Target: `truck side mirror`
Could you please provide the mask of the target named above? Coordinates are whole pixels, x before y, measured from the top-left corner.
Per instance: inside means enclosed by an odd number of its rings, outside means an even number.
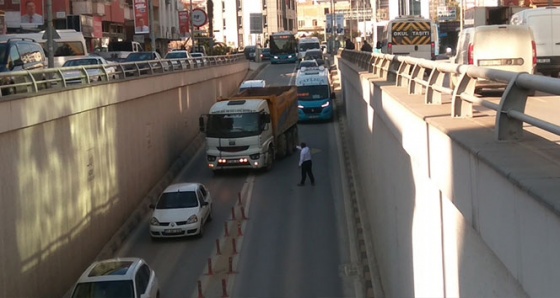
[[[203,133],[205,132],[205,126],[204,117],[200,116],[199,119],[199,128],[200,132],[204,132]]]
[[[271,121],[270,115],[268,114],[263,114],[263,123],[270,123]]]

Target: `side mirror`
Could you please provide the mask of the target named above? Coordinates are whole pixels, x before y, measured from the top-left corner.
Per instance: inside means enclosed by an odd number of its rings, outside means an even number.
[[[201,203],[202,206],[206,206],[210,204],[209,203],[205,201]]]
[[[336,99],[336,95],[335,92],[331,92],[331,99]]]
[[[205,131],[205,123],[204,118],[205,117],[201,116],[199,118],[199,131],[204,133]]]
[[[377,41],[376,46],[377,49],[381,49],[382,47],[382,42],[381,41]]]
[[[263,123],[270,123],[271,121],[270,115],[268,114],[264,114],[263,117]]]

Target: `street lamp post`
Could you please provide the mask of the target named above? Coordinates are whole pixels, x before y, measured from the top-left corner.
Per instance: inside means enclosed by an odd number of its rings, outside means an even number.
[[[190,3],[189,10],[190,8],[189,15],[190,28],[191,36],[192,50],[190,51],[194,51],[195,44],[194,33],[194,28],[192,16],[193,12],[193,4],[192,0],[190,0]]]
[[[156,50],[155,40],[155,36],[154,27],[155,29],[154,22],[154,10],[153,1],[157,1],[155,0],[148,0],[149,4],[149,30],[151,50],[154,51]]]

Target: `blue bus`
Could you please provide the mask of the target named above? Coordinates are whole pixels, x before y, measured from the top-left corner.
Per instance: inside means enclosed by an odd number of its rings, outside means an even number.
[[[294,34],[290,32],[278,32],[272,34],[269,39],[270,57],[271,64],[282,63],[296,63],[297,59],[297,42],[296,38]]]

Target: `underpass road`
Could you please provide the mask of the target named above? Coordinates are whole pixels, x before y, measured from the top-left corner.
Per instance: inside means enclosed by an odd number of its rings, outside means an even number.
[[[244,187],[250,186],[250,205],[246,206],[249,218],[244,224],[244,230],[236,262],[235,274],[228,277],[228,290],[231,297],[361,297],[355,289],[357,276],[346,274],[353,264],[351,252],[356,250],[349,237],[342,182],[346,181],[339,162],[341,160],[335,123],[298,124],[300,140],[307,142],[313,153],[313,169],[317,185],[311,186],[309,180],[304,187],[295,186],[300,180],[299,151],[290,156],[278,161],[270,172],[258,171],[230,171],[214,176],[206,166],[204,148],[200,149],[194,159],[184,167],[174,182],[197,181],[208,186],[214,201],[214,220],[207,225],[204,237],[183,238],[167,240],[151,241],[148,230],[149,215],[144,219],[118,252],[118,256],[135,256],[144,258],[155,270],[159,280],[162,298],[188,297],[197,292],[197,282],[207,273],[207,261],[216,255],[216,240],[224,241],[224,226],[231,218],[231,211]],[[295,64],[282,65],[267,65],[255,79],[265,79],[268,86],[293,85]],[[205,297],[221,297],[222,288],[212,287],[205,289]]]
[[[336,158],[338,151],[333,131],[334,127],[332,123],[299,125],[300,139],[307,142],[313,153],[313,168],[316,180],[315,186],[311,186],[308,180],[303,187],[296,186],[300,176],[298,165],[299,154],[295,154],[279,162],[273,170],[276,175],[258,175],[255,180],[255,184],[248,223],[233,292],[233,297],[355,297],[351,287],[352,278],[344,276],[344,265],[350,263],[346,243],[345,234],[341,232],[346,224],[343,220],[344,216],[343,196],[339,187],[332,187],[341,181],[339,165]]]

